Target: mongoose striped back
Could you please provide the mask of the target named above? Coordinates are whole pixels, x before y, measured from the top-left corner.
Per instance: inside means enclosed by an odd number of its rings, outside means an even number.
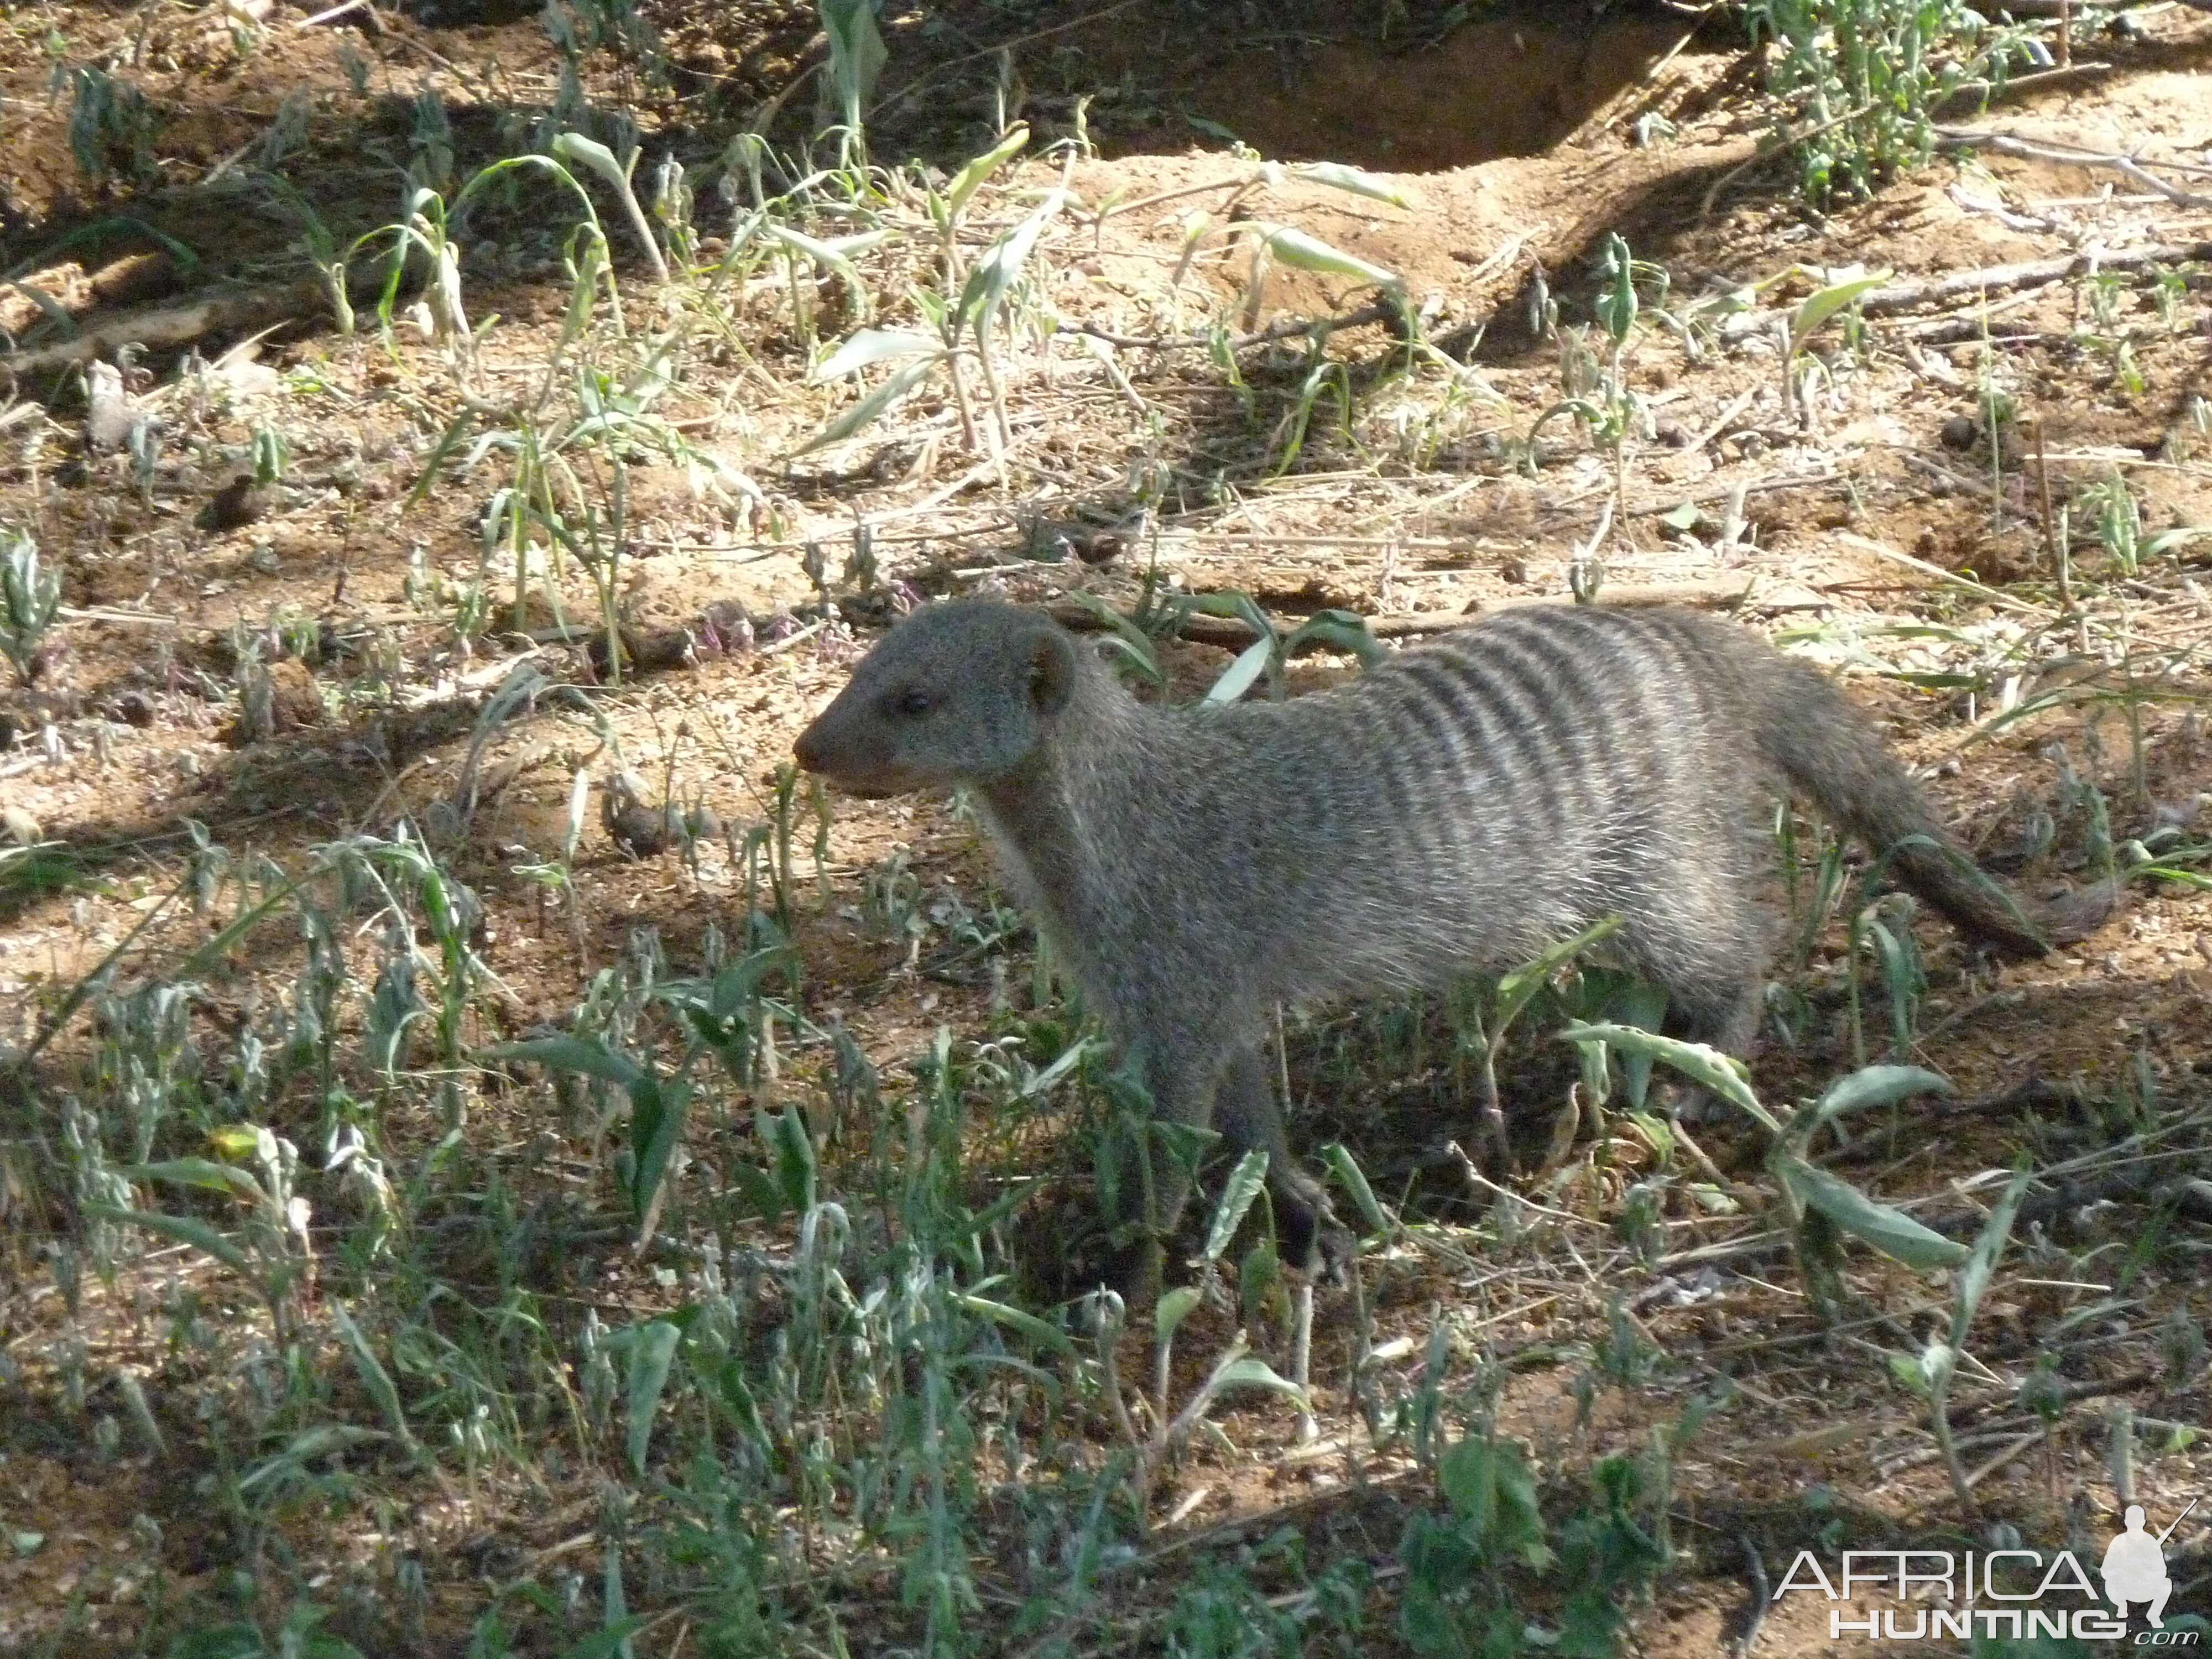
[[[1340,687],[1287,701],[1185,710],[1140,704],[1105,664],[1038,611],[975,599],[925,608],[895,628],[794,745],[801,765],[865,794],[961,784],[975,793],[1012,884],[1165,1114],[1268,1152],[1279,1220],[1297,1261],[1328,1217],[1322,1194],[1291,1159],[1260,1048],[1274,1003],[1440,984],[1455,975],[1504,969],[1608,915],[1623,919],[1609,945],[1667,991],[1678,1033],[1741,1054],[1755,1032],[1770,944],[1761,808],[1776,784],[1796,789],[1875,848],[1897,848],[1893,870],[1977,940],[2016,953],[2044,951],[2046,934],[1964,855],[1869,725],[1825,678],[1738,628],[1684,611],[1516,608],[1416,648]]]

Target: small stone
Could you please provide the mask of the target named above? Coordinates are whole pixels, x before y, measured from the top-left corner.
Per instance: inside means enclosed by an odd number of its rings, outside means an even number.
[[[320,725],[325,714],[319,688],[311,672],[297,659],[288,659],[270,665],[269,675],[271,693],[270,712],[272,733],[279,733]]]
[[[601,797],[601,820],[611,840],[626,855],[637,860],[654,856],[666,850],[681,828],[680,818],[665,806],[654,807],[642,799],[642,781],[627,771],[608,778]]]
[[[1957,414],[1948,419],[1941,429],[1941,438],[1945,447],[1962,452],[1972,449],[1978,436],[1980,429],[1973,418],[1963,414]]]
[[[241,527],[264,517],[270,507],[271,493],[266,486],[258,483],[251,474],[241,473],[233,477],[210,497],[197,519],[198,527],[216,532]]]

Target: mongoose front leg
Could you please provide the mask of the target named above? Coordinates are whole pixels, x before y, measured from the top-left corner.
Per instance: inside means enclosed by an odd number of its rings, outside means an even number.
[[[1163,1285],[1165,1244],[1172,1238],[1188,1196],[1193,1175],[1181,1157],[1146,1125],[1124,1125],[1115,1133],[1108,1170],[1102,1170],[1100,1220],[1109,1245],[1102,1276],[1107,1285],[1143,1303],[1155,1299]],[[1211,1128],[1214,1092],[1208,1066],[1189,1062],[1200,1045],[1187,1039],[1130,1042],[1125,1048],[1131,1073],[1143,1083],[1153,1121]]]

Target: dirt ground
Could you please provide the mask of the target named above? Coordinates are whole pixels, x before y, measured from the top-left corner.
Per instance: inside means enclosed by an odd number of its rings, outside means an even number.
[[[1695,605],[1847,677],[1963,836],[2032,893],[2139,870],[2116,915],[2048,959],[1997,966],[1919,924],[1926,986],[1904,1054],[1956,1086],[1823,1146],[1836,1174],[1970,1237],[2007,1170],[2045,1171],[1967,1344],[1950,1412],[1978,1511],[1962,1520],[1928,1415],[1892,1364],[1946,1328],[1944,1279],[1853,1248],[1848,1318],[1824,1327],[1778,1237],[1729,1189],[1755,1197],[1760,1138],[1718,1123],[1688,1153],[1626,1115],[1501,1194],[1443,1067],[1407,1068],[1389,1014],[1291,1011],[1296,1140],[1341,1143],[1423,1226],[1363,1261],[1363,1297],[1323,1288],[1313,1358],[1317,1441],[1286,1403],[1237,1395],[1164,1474],[1113,1612],[1071,1626],[1066,1651],[1270,1651],[1203,1645],[1159,1621],[1216,1565],[1285,1604],[1305,1581],[1259,1546],[1290,1528],[1315,1566],[1365,1559],[1376,1572],[1365,1647],[1413,1651],[1395,1632],[1408,1506],[1434,1483],[1351,1387],[1403,1397],[1436,1352],[1548,1479],[1653,1442],[1724,1382],[1732,1403],[1672,1455],[1673,1550],[1627,1639],[1653,1656],[1966,1650],[1838,1638],[1814,1596],[1762,1597],[1801,1549],[2070,1547],[2098,1555],[2130,1498],[2155,1528],[2203,1503],[2167,1540],[2175,1611],[2212,1616],[2212,952],[2193,862],[2212,837],[2212,15],[2158,4],[2082,23],[2072,65],[1948,116],[1957,146],[1868,198],[1809,207],[1788,157],[1761,148],[1769,112],[1731,24],[1660,7],[964,3],[885,14],[888,58],[868,113],[878,164],[918,157],[848,259],[713,275],[751,208],[739,132],[765,133],[787,185],[829,80],[814,8],[733,0],[567,15],[602,32],[574,82],[531,7],[359,4],[324,18],[270,0],[126,7],[58,0],[0,17],[0,537],[20,531],[62,576],[62,611],[0,707],[0,1654],[276,1651],[288,1607],[333,1607],[362,1652],[460,1653],[487,1609],[528,1602],[514,1651],[592,1651],[574,1597],[600,1595],[618,1487],[641,1513],[669,1495],[633,1474],[618,1431],[580,1453],[581,1362],[549,1364],[543,1415],[409,1461],[382,1437],[373,1388],[313,1423],[225,1437],[233,1401],[283,1379],[193,1357],[192,1322],[259,1332],[267,1313],[183,1233],[89,1259],[78,1102],[122,1097],[100,988],[174,983],[210,1056],[293,994],[296,940],[222,931],[237,905],[359,835],[426,848],[466,882],[483,975],[465,1030],[479,1047],[572,1028],[648,930],[682,975],[749,925],[744,841],[775,814],[798,730],[897,609],[918,598],[983,589],[1129,615],[1161,593],[1243,593],[1279,625],[1333,607],[1410,640],[1493,608],[1565,600],[1584,547],[1601,601]],[[750,1109],[798,1103],[859,1191],[865,1134],[828,1128],[828,1041],[799,1035],[741,1113],[696,1129],[664,1254],[635,1248],[621,1170],[635,1153],[567,1097],[477,1063],[386,1082],[373,1112],[393,1171],[447,1156],[515,1208],[559,1202],[566,1245],[451,1264],[454,1297],[516,1274],[565,1342],[589,1313],[610,1328],[684,1301],[706,1170],[763,1156]],[[941,800],[836,801],[821,839],[800,786],[792,936],[806,1031],[848,1035],[918,1099],[915,1059],[947,1026],[963,1043],[1004,1032],[1032,972],[1024,936],[993,933],[994,889],[973,820]],[[375,315],[406,167],[450,200],[551,119],[687,168],[697,241],[659,283],[611,188],[592,189],[625,319],[572,329],[574,199],[533,173],[489,188],[459,226],[453,283],[464,327],[416,267],[386,331]],[[580,497],[620,498],[623,540],[526,584],[495,534],[514,446],[658,329],[669,347],[658,447],[563,451]],[[811,442],[862,394],[809,374],[864,327],[913,329],[949,260],[1049,206],[995,367],[997,397],[941,375],[848,436]],[[1804,1101],[1854,1063],[1846,1008],[1859,964],[1836,920],[1778,970],[1778,1021],[1753,1062],[1761,1097]],[[858,1553],[789,1604],[791,1652],[919,1650],[912,1597]],[[1052,1122],[977,1114],[977,1181],[1054,1176],[1014,1248],[1042,1290],[1084,1183]],[[326,1088],[301,1077],[257,1108],[310,1168],[321,1310],[375,1276],[348,1256]],[[1402,283],[1425,353],[1372,309],[1374,287],[1279,255],[1256,279],[1252,225],[1292,227]],[[210,1484],[277,1450],[316,1473],[264,1527],[219,1513]],[[1031,142],[939,241],[920,180],[939,186],[1017,119]],[[634,1651],[672,1655],[708,1638],[682,1586],[638,1571]],[[1223,617],[1160,642],[1171,696],[1194,698],[1236,659],[1241,625]],[[1642,313],[1614,354],[1594,306],[1609,234],[1638,261]],[[1196,1313],[1176,1351],[1179,1399],[1240,1327],[1233,1292]],[[1010,1613],[1024,1516],[989,1537],[979,1620]],[[1565,1083],[1532,1038],[1518,1115],[1540,1143]],[[1863,309],[1792,335],[1808,296],[1863,273]],[[1616,449],[1560,402],[1612,387],[1628,412]],[[87,119],[72,74],[98,67],[145,101]],[[644,841],[600,812],[606,778],[643,781]],[[586,636],[618,607],[631,659],[618,679]],[[319,1312],[308,1365],[351,1375],[351,1352]],[[713,811],[694,848],[671,846],[662,803]],[[345,951],[365,1000],[380,946],[365,921]],[[975,1634],[976,1652],[1050,1652],[1043,1637]],[[348,257],[350,334],[318,268]],[[1293,665],[1292,690],[1352,671],[1317,655]],[[2057,1403],[2021,1402],[2039,1355]],[[1256,1322],[1256,1347],[1280,1364],[1279,1328]]]

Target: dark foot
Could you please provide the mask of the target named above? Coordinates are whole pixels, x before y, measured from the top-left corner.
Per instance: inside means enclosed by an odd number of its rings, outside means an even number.
[[[1301,1179],[1296,1193],[1278,1188],[1273,1194],[1279,1257],[1285,1266],[1338,1285],[1345,1283],[1348,1266],[1358,1250],[1355,1237],[1338,1221],[1318,1184]]]
[[[1102,1286],[1118,1294],[1131,1310],[1150,1308],[1158,1298],[1164,1279],[1164,1255],[1155,1239],[1145,1238],[1119,1246],[1106,1246],[1102,1262],[1078,1289],[1083,1292]]]

